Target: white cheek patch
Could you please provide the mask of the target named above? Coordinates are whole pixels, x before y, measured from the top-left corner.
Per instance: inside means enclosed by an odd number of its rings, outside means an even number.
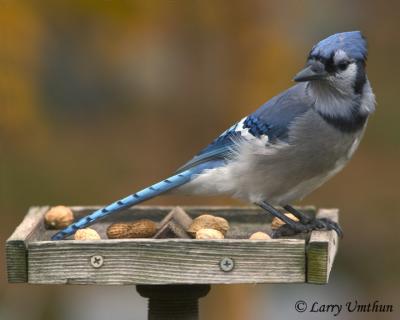
[[[350,82],[354,82],[355,79],[357,74],[357,65],[354,63],[350,63],[346,69],[338,73],[337,77],[341,78],[343,81]]]
[[[349,64],[345,70],[339,70],[336,74],[332,75],[329,79],[333,86],[334,87],[344,94],[351,95],[352,95],[354,90],[353,87],[354,84],[357,76],[357,66],[355,62]]]
[[[333,83],[335,87],[339,89],[343,92],[348,92],[352,91],[352,87],[355,82],[357,75],[357,66],[355,62],[351,62],[345,70],[340,70],[334,75],[329,78]],[[336,66],[342,61],[349,60],[348,55],[341,49],[336,51],[333,59]]]

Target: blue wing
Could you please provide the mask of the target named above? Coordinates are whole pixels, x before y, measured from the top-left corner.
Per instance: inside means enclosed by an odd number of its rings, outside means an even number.
[[[302,115],[310,109],[312,104],[306,93],[305,84],[298,84],[268,101],[253,113],[235,124],[223,133],[209,145],[203,149],[193,158],[176,172],[180,172],[197,166],[201,164],[206,168],[208,163],[211,168],[222,165],[228,161],[232,152],[240,139],[259,138],[265,134],[268,138],[268,143],[273,144],[279,141],[287,141],[289,137],[290,124],[298,117]]]
[[[290,126],[296,119],[312,109],[314,103],[307,93],[306,84],[304,83],[300,83],[290,88],[286,91],[268,101],[250,116],[254,117],[262,128],[264,133],[268,136],[270,143],[275,143],[278,141],[283,141],[287,142],[289,140]]]

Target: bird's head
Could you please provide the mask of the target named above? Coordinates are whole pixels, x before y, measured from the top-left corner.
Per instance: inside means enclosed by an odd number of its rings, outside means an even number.
[[[365,70],[367,55],[367,43],[360,31],[353,31],[334,34],[316,44],[312,49],[307,60],[306,67],[295,76],[294,81],[299,82],[309,81],[313,84],[326,85],[335,89],[342,93],[352,93],[361,94],[366,80]]]

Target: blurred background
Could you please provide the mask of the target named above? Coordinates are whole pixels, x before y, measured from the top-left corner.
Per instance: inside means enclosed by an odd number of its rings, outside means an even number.
[[[363,313],[342,313],[337,319],[400,319],[399,195],[400,132],[398,128],[400,110],[396,96],[399,92],[399,1],[133,1],[22,1],[0,0],[0,134],[1,138],[0,319],[52,320],[57,319],[145,319],[146,301],[137,295],[134,287],[84,287],[8,285],[5,271],[4,243],[31,205],[82,205],[105,204],[167,176],[234,122],[255,109],[270,98],[293,84],[291,79],[302,66],[313,43],[333,33],[361,29],[369,40],[368,74],[377,97],[377,111],[371,119],[364,140],[350,165],[340,174],[301,203],[340,208],[342,225],[345,230],[329,286],[300,285],[214,286],[210,294],[202,301],[202,319],[332,319],[332,314],[297,314],[293,304],[298,300],[331,304],[357,300],[361,303],[377,301],[394,305],[394,312],[385,314]],[[146,204],[240,204],[229,199],[161,197]]]

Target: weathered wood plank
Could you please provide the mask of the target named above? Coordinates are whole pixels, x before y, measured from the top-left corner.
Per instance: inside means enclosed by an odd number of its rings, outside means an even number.
[[[190,284],[245,283],[286,283],[305,282],[305,240],[285,239],[265,241],[235,240],[230,239],[209,241],[205,240],[173,239],[124,239],[122,240],[74,241],[53,241],[32,242],[28,243],[29,257],[28,267],[29,273],[29,283],[54,284],[111,284],[115,285],[136,284]],[[234,261],[234,269],[229,272],[222,271],[219,264],[224,257],[228,257]],[[101,267],[95,268],[91,265],[90,258],[95,255],[100,255],[104,262]]]
[[[6,242],[6,252],[7,270],[8,282],[13,283],[20,283],[27,282],[27,256],[26,241],[27,239],[37,227],[37,225],[41,222],[43,214],[47,211],[47,207],[32,207],[24,218],[22,222],[16,229]]]
[[[328,283],[329,278],[335,256],[338,249],[338,237],[336,231],[312,231],[307,247],[307,282],[315,284],[324,284]],[[338,209],[320,209],[317,214],[317,218],[328,218],[338,223]]]

